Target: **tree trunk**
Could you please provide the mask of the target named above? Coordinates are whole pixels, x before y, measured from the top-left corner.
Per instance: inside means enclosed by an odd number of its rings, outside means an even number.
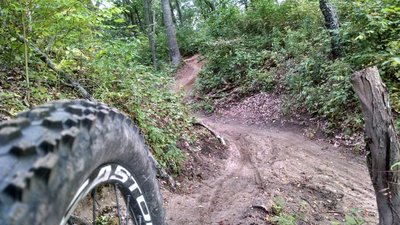
[[[152,9],[150,0],[144,0],[144,13],[145,17],[146,31],[148,38],[149,42],[149,46],[151,50],[152,56],[152,60],[153,68],[156,72],[157,68],[156,47],[156,44],[154,36],[155,34],[154,30],[155,28],[155,21],[151,21],[150,16],[153,10]]]
[[[331,37],[331,49],[332,58],[335,59],[341,56],[341,50],[339,32],[339,27],[340,25],[336,9],[334,5],[332,4],[327,0],[319,0],[320,8],[324,17],[325,25],[329,32]]]
[[[180,23],[181,26],[183,23],[183,18],[181,8],[179,1],[180,0],[175,0],[176,8],[177,8],[178,16]]]
[[[169,1],[169,2],[171,13],[173,24],[177,25],[176,24],[176,20],[173,7],[171,1]]]
[[[176,38],[175,30],[173,24],[169,0],[161,0],[164,22],[166,30],[167,39],[169,52],[169,55],[174,66],[178,66],[180,62],[181,58]]]
[[[376,196],[378,208],[380,225],[389,225],[400,224],[400,205],[399,166],[395,166],[391,168],[394,164],[400,161],[399,152],[399,143],[396,134],[388,98],[387,90],[380,77],[377,67],[371,67],[353,74],[352,81],[353,88],[360,100],[365,122],[365,137],[367,156],[367,164]]]
[[[143,24],[139,14],[139,12],[137,8],[138,7],[134,7],[133,9],[135,13],[137,21],[138,21],[138,25],[139,25],[141,31],[144,32],[145,32],[145,29],[143,28]]]
[[[215,11],[215,7],[214,3],[209,0],[204,0],[204,1],[209,8],[210,8],[210,12],[214,12]]]

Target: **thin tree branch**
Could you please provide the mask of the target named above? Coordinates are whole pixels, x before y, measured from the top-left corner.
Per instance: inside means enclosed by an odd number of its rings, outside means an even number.
[[[22,42],[23,43],[28,43],[30,47],[39,57],[43,62],[45,62],[48,67],[60,75],[61,78],[65,80],[69,83],[76,89],[79,91],[83,98],[93,101],[94,100],[90,93],[76,81],[70,77],[70,75],[61,69],[58,69],[51,59],[36,46],[21,35],[17,33],[18,39],[18,40]]]

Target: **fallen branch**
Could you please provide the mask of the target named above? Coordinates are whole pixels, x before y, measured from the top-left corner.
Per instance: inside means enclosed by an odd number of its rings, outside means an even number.
[[[201,126],[205,128],[209,131],[219,140],[222,145],[226,146],[226,143],[222,136],[221,136],[208,126],[201,122],[194,122],[193,125],[197,125]]]
[[[335,211],[326,211],[326,213],[335,214],[339,214],[344,216],[347,215],[343,212]]]
[[[232,92],[236,91],[238,86],[239,85],[228,85],[223,88],[215,92],[211,92],[207,94],[207,97],[210,98],[219,98],[221,97],[217,95],[220,94],[224,92],[228,93],[229,95]]]
[[[312,209],[315,213],[317,211],[311,202],[307,199],[303,197],[300,197],[301,199],[307,203],[308,203],[308,204]]]
[[[264,213],[268,213],[268,209],[263,205],[252,205],[251,207],[254,209],[258,209],[264,212]]]
[[[71,78],[66,72],[61,69],[56,68],[56,66],[51,59],[36,46],[21,35],[17,34],[18,38],[18,40],[24,43],[28,43],[28,44],[33,51],[37,54],[42,61],[46,63],[47,66],[58,74],[59,74],[61,78],[65,80],[69,83],[76,89],[79,91],[83,98],[93,101],[94,100],[93,98],[85,88],[81,86],[78,82]]]
[[[217,99],[214,101],[214,105],[217,106],[221,104],[224,104],[229,103],[235,100],[239,97],[240,93],[240,89],[238,88],[236,88],[234,89],[228,93],[226,97]]]

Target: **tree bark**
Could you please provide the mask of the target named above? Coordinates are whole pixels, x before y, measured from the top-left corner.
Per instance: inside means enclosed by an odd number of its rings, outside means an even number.
[[[139,25],[141,31],[144,32],[145,32],[145,29],[143,28],[143,24],[139,14],[139,12],[137,8],[138,7],[134,7],[133,9],[135,13],[137,21],[138,21],[138,25]]]
[[[332,58],[335,59],[341,56],[341,49],[339,33],[339,29],[340,25],[338,17],[337,11],[334,5],[332,4],[327,0],[320,0],[319,3],[320,4],[320,8],[324,17],[325,25],[329,32],[331,37],[331,49]]]
[[[170,58],[174,66],[178,66],[180,62],[181,58],[180,52],[178,46],[176,38],[175,29],[173,24],[170,6],[169,0],[161,0],[161,5],[163,13],[164,23],[165,24],[169,53]]]
[[[352,79],[353,88],[360,100],[365,122],[365,137],[367,156],[367,164],[376,196],[378,208],[380,225],[389,225],[400,224],[400,200],[399,165],[392,168],[394,164],[400,161],[399,149],[399,143],[396,134],[388,98],[387,90],[380,77],[377,67],[371,67],[353,74]]]
[[[209,8],[210,8],[210,12],[214,12],[215,11],[215,7],[214,3],[209,0],[204,0],[204,1]]]
[[[18,34],[18,40],[24,43],[28,43],[30,47],[39,57],[42,61],[46,63],[46,65],[60,75],[60,77],[69,83],[76,89],[79,91],[83,98],[84,98],[91,101],[95,100],[93,98],[85,88],[81,86],[78,82],[71,78],[66,72],[62,70],[57,68],[50,58],[37,47],[32,43],[30,43],[27,39],[22,36]]]
[[[155,34],[155,23],[154,18],[152,22],[150,16],[152,12],[151,1],[149,0],[144,0],[144,13],[145,17],[146,31],[148,38],[149,42],[149,46],[151,50],[153,68],[156,72],[157,68],[156,48],[156,44],[154,36]]]
[[[184,21],[183,22],[183,18],[181,8],[179,1],[180,0],[175,0],[176,8],[177,8],[178,16],[180,23],[180,25],[182,25]]]
[[[177,25],[176,24],[176,21],[177,23],[175,16],[173,7],[171,1],[169,1],[169,2],[171,13],[173,24]]]
[[[204,1],[208,7],[210,7],[211,12],[214,12],[215,11],[215,7],[214,3],[209,0],[204,0]]]

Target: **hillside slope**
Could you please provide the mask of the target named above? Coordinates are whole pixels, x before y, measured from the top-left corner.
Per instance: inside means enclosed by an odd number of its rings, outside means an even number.
[[[275,220],[283,219],[296,221],[301,224],[327,224],[344,221],[346,215],[356,218],[363,218],[367,224],[377,224],[377,215],[374,194],[368,173],[361,157],[348,153],[322,141],[311,141],[290,127],[281,127],[246,125],[243,117],[233,117],[224,113],[223,117],[214,115],[210,117],[198,116],[198,120],[224,138],[228,146],[227,152],[212,151],[208,152],[208,162],[196,162],[202,165],[204,170],[203,179],[184,180],[179,191],[175,192],[164,190],[165,204],[167,211],[167,219],[170,224],[271,224]],[[192,89],[186,80],[192,80],[198,73],[199,64],[197,57],[187,60],[179,72],[175,82],[186,90]],[[218,170],[210,171],[207,168],[219,163]],[[196,154],[207,154],[201,151]]]

